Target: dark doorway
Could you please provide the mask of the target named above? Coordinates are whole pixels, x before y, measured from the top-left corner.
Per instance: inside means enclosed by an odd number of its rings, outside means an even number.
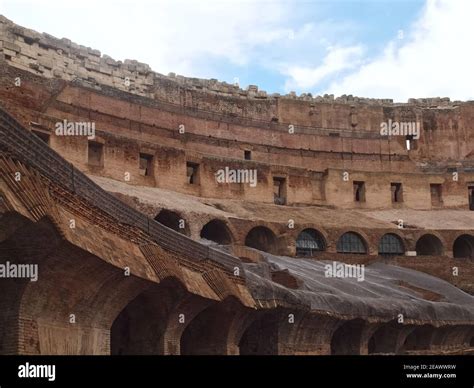
[[[276,253],[277,249],[277,240],[275,235],[270,229],[263,226],[257,226],[250,230],[246,237],[245,241],[245,245],[259,250],[271,253]]]
[[[200,233],[200,237],[217,243],[223,245],[227,245],[232,243],[231,233],[224,221],[215,219],[208,222],[202,229]]]

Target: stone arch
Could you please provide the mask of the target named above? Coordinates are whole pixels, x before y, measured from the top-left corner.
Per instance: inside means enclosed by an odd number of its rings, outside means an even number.
[[[207,223],[203,226],[200,233],[200,237],[217,243],[223,245],[227,245],[231,244],[234,240],[233,236],[230,230],[225,221],[217,219],[213,219]]]
[[[458,236],[454,242],[453,247],[453,254],[454,258],[474,258],[474,236],[467,234],[463,234]]]
[[[315,229],[311,228],[306,228],[299,233],[296,239],[296,256],[313,256],[314,253],[326,250],[327,243],[322,233]]]
[[[361,319],[354,319],[344,323],[336,329],[331,338],[331,355],[357,355],[361,354],[364,330],[366,326],[366,322]]]
[[[462,349],[468,346],[468,344],[472,335],[472,327],[465,325],[449,325],[447,326],[442,326],[438,328],[434,331],[432,344],[435,348],[446,349]]]
[[[28,306],[24,301],[25,291],[33,285],[37,286],[43,283],[42,269],[45,261],[50,254],[56,250],[61,241],[59,232],[49,218],[45,217],[36,223],[20,214],[15,212],[7,212],[0,219],[1,234],[0,243],[0,261],[4,263],[8,261],[13,264],[38,265],[41,269],[41,275],[38,269],[38,281],[41,277],[42,282],[32,282],[28,279],[16,279],[6,278],[1,280],[2,285],[0,295],[0,306],[2,306],[2,314],[0,314],[0,354],[38,354],[40,351],[37,334],[35,327],[34,318],[20,326],[20,321]],[[28,341],[23,341],[24,332],[23,327],[29,324],[33,325],[33,332]]]
[[[432,344],[432,341],[435,328],[431,325],[427,324],[425,325],[416,327],[406,338],[404,343],[399,353],[403,353],[411,351],[429,350]]]
[[[368,246],[367,242],[361,234],[351,231],[342,234],[337,241],[337,252],[340,253],[363,254],[368,254]]]
[[[443,245],[441,239],[433,234],[424,234],[417,240],[416,245],[416,251],[418,256],[438,256],[442,255],[444,250]]]
[[[279,325],[281,317],[275,312],[271,312],[267,313],[264,313],[257,317],[245,330],[239,342],[239,347],[240,355],[277,355],[279,351],[278,347],[279,335]]]
[[[246,236],[245,241],[245,245],[256,249],[270,253],[276,254],[278,249],[277,248],[277,238],[274,232],[270,229],[264,226],[256,226],[250,230]]]
[[[167,226],[167,227],[185,235],[189,236],[190,232],[189,231],[189,227],[187,221],[182,217],[180,213],[166,209],[162,209],[157,215],[154,219],[161,224]]]
[[[183,285],[176,278],[166,278],[159,285],[155,285],[144,291],[138,295],[125,306],[116,317],[111,328],[110,341],[111,355],[141,355],[164,354],[165,350],[162,342],[162,338],[167,325],[168,314],[174,304],[184,296],[186,291]]]
[[[406,251],[404,242],[402,238],[398,234],[392,233],[386,233],[380,238],[379,243],[378,251],[379,255],[403,255]]]
[[[31,222],[15,232],[10,241],[3,241],[2,247],[10,245],[11,261],[18,263],[37,264],[39,269],[37,282],[23,280],[8,288],[9,295],[1,294],[0,299],[7,296],[17,308],[10,311],[13,320],[8,330],[17,334],[13,341],[15,354],[108,354],[110,350],[110,328],[115,317],[127,302],[153,283],[135,276],[125,277],[123,270],[80,248],[62,239],[59,231],[47,216],[35,223]],[[11,343],[6,346],[0,345],[2,353],[12,352]],[[87,233],[87,225],[77,225],[83,233]],[[13,339],[3,338],[0,342],[7,343]]]
[[[181,354],[186,355],[239,355],[239,349],[238,344],[249,312],[235,297],[231,296],[220,302],[214,303],[199,313],[189,324],[186,328],[181,337]]]
[[[414,330],[414,326],[405,326],[395,321],[391,321],[380,325],[373,333],[368,342],[368,354],[375,354],[379,353],[384,354],[398,354],[405,341],[406,337]]]

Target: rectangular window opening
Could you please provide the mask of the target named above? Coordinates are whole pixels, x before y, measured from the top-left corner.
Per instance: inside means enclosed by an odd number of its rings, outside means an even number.
[[[280,205],[284,205],[286,202],[286,179],[284,178],[278,177],[274,177],[273,180],[274,202],[276,204]]]
[[[410,151],[411,150],[416,150],[418,147],[417,141],[418,140],[414,139],[414,135],[407,135],[405,139],[406,146],[406,150]]]
[[[403,193],[402,184],[400,183],[391,183],[391,193],[392,203],[399,203],[403,202]]]
[[[88,146],[88,164],[92,166],[96,166],[101,167],[103,166],[103,144],[91,141],[89,141]]]
[[[143,153],[139,153],[139,166],[140,174],[143,176],[152,176],[153,174],[153,155]]]
[[[440,184],[430,184],[431,202],[433,206],[437,206],[442,205],[442,185]]]
[[[190,184],[199,184],[199,164],[190,162],[186,162],[187,174],[187,183]]]
[[[365,182],[361,181],[354,181],[353,183],[353,187],[354,201],[357,202],[365,202],[366,198],[365,197]]]
[[[247,160],[251,160],[251,151],[249,150],[245,150],[244,153],[244,159]]]

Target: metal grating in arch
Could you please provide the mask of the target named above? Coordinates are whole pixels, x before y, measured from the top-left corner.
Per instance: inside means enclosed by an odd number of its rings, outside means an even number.
[[[378,251],[380,255],[399,255],[404,253],[404,249],[402,241],[400,237],[392,233],[385,234],[380,240]]]
[[[363,254],[367,253],[366,246],[361,236],[356,233],[352,232],[347,232],[342,235],[339,239],[337,243],[337,253],[348,253]]]
[[[325,244],[324,239],[320,233],[314,229],[308,228],[299,233],[296,242],[296,256],[313,256],[314,252],[325,251]]]

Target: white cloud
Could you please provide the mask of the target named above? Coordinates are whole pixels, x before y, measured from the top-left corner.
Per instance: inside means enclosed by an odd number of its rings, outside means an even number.
[[[95,48],[117,60],[132,59],[147,63],[156,71],[166,74],[170,72],[191,76],[210,78],[219,78],[217,72],[224,71],[231,80],[266,69],[276,81],[272,91],[279,89],[284,81],[279,72],[287,62],[302,63],[320,57],[320,53],[340,34],[352,30],[349,22],[337,23],[317,17],[320,8],[317,3],[307,5],[294,0],[88,0],[66,2],[62,0],[42,0],[40,7],[36,0],[2,0],[6,3],[1,12],[18,24],[59,37],[66,37],[77,43]],[[236,68],[236,74],[229,76],[229,69]],[[260,80],[256,79],[252,82],[258,84]],[[310,9],[312,17],[307,17]]]
[[[285,25],[291,4],[283,0],[258,0],[254,1],[238,0],[135,0],[99,1],[85,0],[70,2],[54,0],[43,0],[40,7],[34,0],[6,0],[1,12],[17,23],[36,30],[45,31],[60,38],[66,37],[78,43],[96,48],[118,60],[129,58],[148,63],[157,71],[164,73],[174,72],[190,76],[202,76],[212,65],[214,59],[242,66],[249,64],[256,56],[255,52],[258,47],[272,45],[276,41],[288,38],[289,30]]]
[[[474,14],[474,0],[429,0],[420,18],[405,35],[405,39],[401,41],[394,40],[388,44],[383,53],[372,61],[368,61],[355,71],[341,79],[334,81],[325,92],[338,95],[347,94],[369,97],[392,98],[398,101],[405,101],[411,97],[424,97],[447,96],[453,99],[474,99],[474,93],[474,50],[472,45],[474,38],[474,24],[471,19]]]
[[[333,47],[331,46],[327,48],[327,53],[321,65],[316,67],[307,67],[295,65],[287,68],[283,72],[290,76],[290,78],[286,83],[285,88],[288,90],[295,88],[299,89],[301,88],[307,90],[314,87],[327,77],[344,70],[352,68],[359,64],[364,51],[362,45],[355,45],[357,46],[339,47]]]
[[[44,0],[40,3],[34,0],[0,0],[2,13],[16,23],[98,49],[118,60],[129,58],[150,64],[153,69],[164,74],[173,72],[189,76],[219,78],[217,71],[235,68],[237,73],[229,78],[241,77],[248,72],[268,70],[268,74],[259,74],[274,83],[272,93],[284,83],[286,89],[319,93],[350,94],[369,97],[385,97],[403,101],[410,97],[448,96],[454,99],[474,99],[474,78],[471,74],[474,67],[474,51],[472,47],[474,24],[470,19],[474,13],[474,0],[428,0],[419,20],[405,32],[403,41],[394,37],[378,55],[368,57],[369,42],[354,42],[355,21],[334,21],[319,14],[319,1],[308,6],[300,2],[285,0],[153,0],[86,0],[66,2],[62,0]],[[258,78],[252,83],[260,84]],[[414,15],[407,15],[409,21]]]

